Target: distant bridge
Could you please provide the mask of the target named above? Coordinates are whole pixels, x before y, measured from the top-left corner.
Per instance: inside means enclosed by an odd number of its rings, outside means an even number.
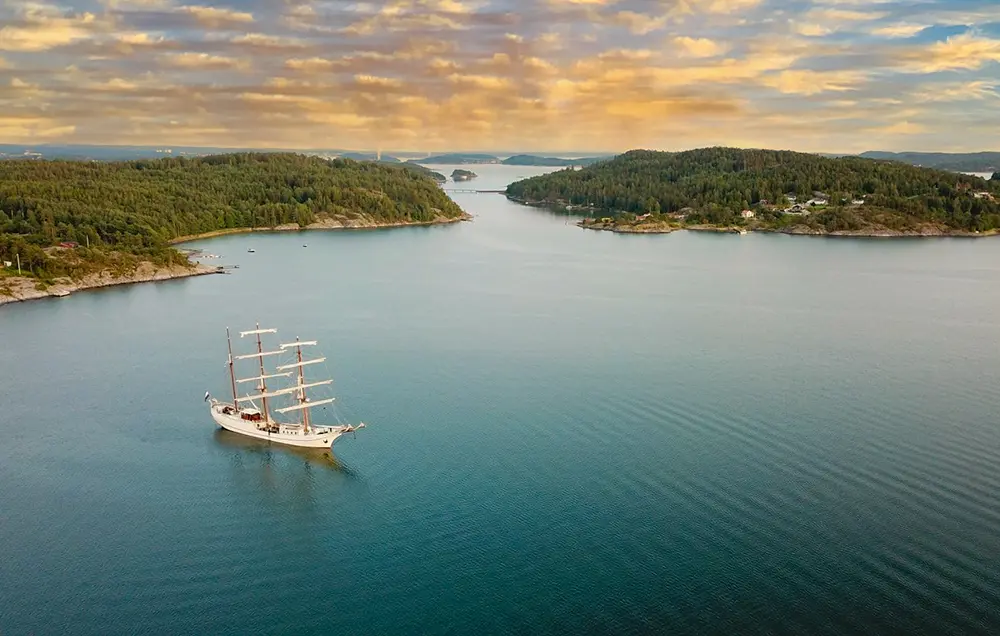
[[[505,194],[507,190],[482,190],[472,189],[450,188],[442,188],[443,191],[453,193],[470,193],[481,194],[479,193],[488,194]]]

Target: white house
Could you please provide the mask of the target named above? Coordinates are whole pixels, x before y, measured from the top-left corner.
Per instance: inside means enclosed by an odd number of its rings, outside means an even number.
[[[742,217],[742,218],[747,219],[753,218],[755,216],[755,212],[751,210],[747,209],[745,209],[740,213]]]

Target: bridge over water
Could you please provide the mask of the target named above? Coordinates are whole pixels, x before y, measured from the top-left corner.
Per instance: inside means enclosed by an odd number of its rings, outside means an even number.
[[[504,194],[507,190],[485,190],[473,189],[451,188],[442,188],[442,190],[446,192],[459,193],[492,194]]]

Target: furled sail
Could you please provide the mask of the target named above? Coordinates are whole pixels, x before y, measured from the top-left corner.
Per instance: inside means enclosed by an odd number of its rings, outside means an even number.
[[[284,413],[313,407],[331,403],[335,401],[335,398],[331,398],[312,402],[308,402],[284,408],[274,409],[279,413]]]
[[[316,345],[319,343],[316,341],[297,341],[299,342],[287,343],[283,343],[279,345],[282,349],[284,349],[297,346]]]
[[[324,385],[332,383],[332,380],[324,380],[311,383],[297,385],[265,393],[261,393],[237,398],[237,401],[247,401],[251,400],[276,397],[293,393],[303,389]]]
[[[277,333],[277,329],[270,328],[272,329],[260,329],[245,331],[240,331],[240,336],[243,337],[250,335],[270,333]]]
[[[244,383],[246,382],[263,380],[278,377],[287,377],[291,375],[291,372],[287,372],[285,373],[279,373],[263,375],[251,378],[237,379],[237,383]]]
[[[297,368],[318,363],[323,362],[327,359],[323,356],[322,358],[312,359],[285,365],[277,366],[275,370],[283,371],[289,369]]]
[[[238,360],[253,358],[258,358],[273,355],[279,355],[285,352],[282,350],[278,350],[274,351],[269,351],[257,353],[247,354],[236,356],[233,359]]]

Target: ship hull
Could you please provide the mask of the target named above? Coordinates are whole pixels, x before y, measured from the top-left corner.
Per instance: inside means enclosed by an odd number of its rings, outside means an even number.
[[[238,414],[229,414],[222,412],[228,405],[213,403],[210,409],[213,420],[221,427],[232,432],[285,445],[312,448],[331,448],[338,438],[351,429],[343,426],[313,426],[309,432],[302,431],[301,426],[296,424],[278,424],[273,422],[270,430],[264,428],[263,422],[256,422],[242,419]]]

